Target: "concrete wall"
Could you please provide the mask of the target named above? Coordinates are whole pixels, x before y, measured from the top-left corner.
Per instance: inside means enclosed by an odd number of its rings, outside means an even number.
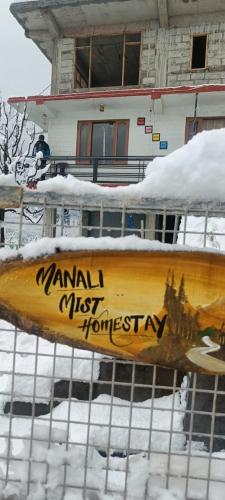
[[[74,85],[74,48],[75,42],[73,38],[64,38],[58,42],[58,63],[59,67],[58,72],[58,93],[62,93],[69,92],[73,89]]]
[[[143,85],[157,87],[185,85],[196,85],[216,83],[225,83],[225,23],[209,24],[205,23],[186,27],[171,28],[168,30],[163,29],[147,30],[143,33],[143,41],[141,65],[141,80]],[[203,34],[208,33],[208,41],[206,69],[191,71],[190,67],[191,63],[192,37],[193,34]]]
[[[219,23],[211,24],[203,23],[190,26],[172,27],[168,29],[158,28],[152,25],[142,30],[142,46],[140,72],[140,84],[145,86],[156,87],[187,85],[193,85],[217,83],[225,83],[225,23]],[[58,56],[53,62],[54,88],[54,93],[66,93],[74,90],[74,38],[65,38],[58,41],[58,48],[57,52]],[[208,33],[207,67],[204,71],[200,70],[190,71],[192,42],[192,34]]]

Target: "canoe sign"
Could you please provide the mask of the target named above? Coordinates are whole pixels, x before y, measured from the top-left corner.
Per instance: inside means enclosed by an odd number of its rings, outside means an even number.
[[[163,366],[214,374],[225,374],[225,256],[209,252],[163,251],[93,251],[82,251],[60,252],[50,256],[27,261],[18,258],[1,264],[0,269],[0,317],[10,322],[29,333],[41,336],[49,340],[103,353],[121,358],[159,364]]]

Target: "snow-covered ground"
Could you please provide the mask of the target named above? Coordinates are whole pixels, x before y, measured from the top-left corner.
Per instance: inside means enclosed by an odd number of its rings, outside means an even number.
[[[225,454],[223,450],[211,455],[203,449],[202,443],[195,443],[190,450],[183,429],[186,387],[168,396],[139,403],[131,403],[112,396],[102,394],[92,401],[80,401],[74,398],[64,400],[47,415],[39,417],[4,415],[5,404],[13,400],[17,401],[50,403],[54,382],[73,379],[88,381],[98,379],[101,356],[84,351],[73,350],[66,346],[54,345],[21,332],[14,336],[14,328],[4,322],[0,323],[0,498],[24,500],[83,500],[83,488],[88,489],[87,500],[145,500],[182,500],[189,498],[196,500],[224,500]],[[61,193],[84,194],[99,194],[103,197],[112,196],[124,201],[133,197],[181,198],[191,200],[224,201],[225,185],[224,169],[225,147],[225,129],[200,133],[181,149],[164,158],[157,158],[149,166],[145,180],[137,185],[120,188],[105,188],[73,179],[59,177],[38,183],[38,190],[44,192],[54,190]],[[188,216],[182,219],[177,243],[202,248],[206,246],[218,252],[225,248],[225,219]],[[43,248],[51,254],[59,244],[65,249],[84,248],[84,239],[40,240],[42,233],[41,225],[28,223],[23,229],[21,244],[36,240],[35,246],[32,242],[21,252],[25,259],[43,253]],[[152,249],[166,248],[171,250],[175,248],[154,242],[142,241],[132,236],[124,240],[87,238],[85,248]],[[6,240],[12,251],[1,250],[0,258],[14,257],[18,241],[19,214],[8,212],[6,216],[7,225]],[[64,220],[64,235],[71,236],[71,227],[79,226],[79,214],[70,210],[70,225]],[[0,175],[0,184],[14,181]]]
[[[208,217],[210,218],[206,219],[206,217],[202,217],[188,216],[187,218],[183,217],[182,218],[179,230],[178,238],[177,243],[182,245],[185,240],[185,245],[190,245],[188,246],[203,248],[205,247],[225,251],[225,218]]]
[[[128,500],[142,500],[146,499],[163,500],[185,500],[186,476],[189,475],[188,494],[190,498],[205,500],[209,473],[209,454],[202,449],[201,443],[196,443],[189,456],[189,447],[183,431],[183,421],[185,409],[185,382],[182,389],[168,396],[147,400],[141,403],[133,403],[111,396],[102,394],[91,402],[74,399],[66,399],[48,414],[40,417],[18,416],[11,417],[3,412],[5,403],[10,401],[13,387],[14,400],[45,402],[50,400],[53,381],[71,378],[81,380],[98,380],[100,356],[86,351],[74,350],[66,346],[53,345],[19,331],[15,338],[12,327],[1,321],[0,350],[0,479],[4,480],[7,472],[8,479],[6,488],[2,485],[3,498],[15,498],[10,496],[16,492],[18,499],[41,500],[82,500],[82,490],[85,484],[88,491],[96,491],[96,496],[86,497],[101,500],[122,499],[126,490]],[[225,451],[212,454],[211,460],[209,500],[224,500]],[[7,459],[10,455],[9,467],[7,471]],[[128,448],[131,454],[128,459],[126,455]],[[64,481],[67,486],[63,495],[63,488]],[[105,486],[110,493],[104,494]],[[11,437],[9,449],[9,434]]]
[[[0,478],[4,480],[7,473],[7,486],[2,491],[6,498],[16,492],[19,496],[14,498],[32,500],[81,500],[83,487],[97,492],[98,496],[92,498],[122,500],[126,491],[128,500],[184,500],[186,488],[190,498],[205,500],[210,466],[209,500],[224,500],[225,453],[221,451],[210,456],[203,448],[203,443],[197,443],[190,452],[183,429],[186,388],[164,397],[133,404],[115,397],[102,394],[92,401],[80,401],[74,398],[64,400],[48,414],[40,417],[18,416],[11,417],[4,413],[5,404],[10,402],[13,393],[13,400],[49,404],[52,398],[53,384],[60,380],[97,381],[99,374],[99,364],[102,356],[61,345],[55,346],[44,340],[19,332],[15,336],[13,327],[2,321],[0,327]],[[166,245],[129,236],[124,238],[74,238],[40,239],[25,246],[20,252],[24,259],[54,252],[56,246],[63,249],[104,248],[159,250],[172,249],[183,251],[185,247],[177,245]],[[0,249],[0,259],[16,256],[15,250]],[[196,244],[202,248],[201,242],[197,239]],[[186,476],[190,477],[187,488]],[[63,485],[65,481],[66,486],[64,495]],[[127,459],[127,449],[131,453]],[[105,488],[111,493],[105,494]],[[9,453],[9,470],[7,467]]]
[[[5,242],[7,247],[14,249],[18,247],[18,240],[22,246],[30,242],[39,240],[43,235],[43,225],[44,223],[43,218],[44,210],[39,206],[37,207],[29,207],[25,208],[25,217],[22,218],[22,225],[20,229],[20,210],[7,211],[5,215]],[[76,236],[79,234],[80,216],[79,210],[73,209],[63,211],[59,209],[56,215],[56,236],[60,236],[62,232],[62,226],[64,237]],[[20,238],[20,230],[21,232],[21,241]]]

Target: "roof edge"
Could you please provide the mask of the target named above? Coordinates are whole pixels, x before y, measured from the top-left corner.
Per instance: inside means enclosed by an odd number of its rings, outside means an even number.
[[[70,6],[75,4],[74,0],[35,0],[29,1],[25,0],[21,2],[15,2],[10,4],[10,10],[12,14],[21,13],[41,8],[60,8],[66,6]],[[77,7],[78,6],[86,5],[90,3],[94,3],[98,4],[100,3],[104,3],[104,0],[76,0]],[[113,2],[118,2],[118,0],[110,0]],[[130,0],[126,0],[124,1],[128,1]]]
[[[41,1],[39,0],[33,0],[35,1],[30,2],[32,1],[17,2],[11,3],[9,7],[10,12],[15,16],[18,13],[23,13],[28,11],[35,10],[41,7]]]
[[[165,87],[161,88],[138,88],[103,90],[68,93],[69,94],[45,95],[36,95],[24,97],[8,97],[8,103],[11,104],[34,102],[38,105],[44,104],[45,102],[54,101],[76,100],[89,99],[125,97],[136,96],[149,96],[153,100],[160,99],[163,95],[186,94],[194,94],[225,91],[225,84],[209,84],[211,85],[191,86]]]

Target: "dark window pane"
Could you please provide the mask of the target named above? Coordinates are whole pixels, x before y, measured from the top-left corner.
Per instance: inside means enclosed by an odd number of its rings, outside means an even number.
[[[202,35],[200,36],[195,36],[193,37],[192,58],[192,69],[196,69],[205,68],[206,64],[206,49],[207,37],[206,35]]]
[[[89,48],[85,49],[77,49],[76,52],[76,62],[75,81],[75,87],[88,87],[89,69]]]
[[[94,123],[93,125],[92,142],[92,155],[95,156],[112,156],[113,154],[113,146],[114,130],[114,126],[116,126],[112,123]]]
[[[133,34],[127,34],[125,35],[126,39],[126,42],[140,42],[141,40],[141,34],[139,33],[135,33]]]
[[[122,83],[122,70],[123,48],[123,36],[112,36],[108,37],[93,37],[92,56],[92,64],[91,85],[92,87],[111,86],[120,86]]]
[[[140,46],[138,45],[126,45],[125,54],[125,64],[124,81],[124,85],[137,85],[139,81],[139,72],[140,50]]]
[[[87,156],[89,155],[88,144],[89,135],[90,125],[88,124],[81,124],[80,127],[80,142],[79,155],[82,156]]]
[[[117,142],[116,155],[119,156],[126,156],[127,153],[126,148],[126,143],[127,127],[126,123],[120,123],[118,124],[117,133]]]
[[[77,38],[76,41],[76,47],[81,47],[90,46],[90,38]]]

